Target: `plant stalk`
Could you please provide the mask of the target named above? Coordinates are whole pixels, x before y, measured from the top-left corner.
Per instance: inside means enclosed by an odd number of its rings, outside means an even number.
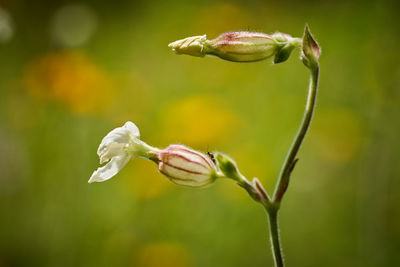
[[[258,179],[254,177],[253,182],[248,181],[238,170],[236,164],[230,159],[226,160],[231,164],[227,164],[229,172],[226,171],[221,177],[226,177],[235,180],[240,186],[246,190],[253,199],[263,205],[268,216],[270,235],[271,244],[275,267],[283,267],[285,266],[279,232],[278,214],[281,204],[282,199],[288,187],[290,179],[290,176],[298,160],[297,155],[300,148],[309,129],[314,112],[318,88],[319,74],[319,64],[317,60],[312,61],[302,62],[310,69],[310,79],[307,100],[305,109],[300,127],[289,150],[286,158],[283,164],[272,198],[268,194]],[[226,164],[223,160],[219,160],[225,164]]]
[[[291,173],[298,159],[296,157],[308,130],[311,122],[315,107],[319,76],[319,68],[318,64],[310,68],[311,76],[306,106],[302,122],[284,163],[270,205],[264,205],[268,215],[270,232],[270,237],[275,266],[278,267],[284,267],[284,263],[279,233],[278,214],[280,207],[281,201],[288,187]]]
[[[266,208],[267,213],[269,222],[270,237],[272,253],[273,254],[274,262],[276,267],[284,267],[284,263],[281,245],[279,231],[278,217],[278,213],[279,209],[271,208],[273,209],[268,209]]]
[[[317,64],[310,68],[310,72],[311,76],[306,106],[301,125],[297,134],[290,148],[280,173],[279,179],[274,192],[272,199],[274,203],[280,204],[281,200],[287,189],[289,182],[291,173],[297,161],[296,157],[299,150],[301,146],[307,132],[309,128],[314,111],[315,107],[317,93],[319,76],[319,65]]]

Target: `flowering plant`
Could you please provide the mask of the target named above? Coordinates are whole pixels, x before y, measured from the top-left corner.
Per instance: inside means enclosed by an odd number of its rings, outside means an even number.
[[[262,205],[268,214],[272,249],[276,266],[284,266],[281,244],[279,235],[278,212],[281,206],[281,201],[287,190],[292,172],[298,160],[297,155],[310,125],[315,107],[319,75],[319,57],[321,52],[307,25],[302,38],[297,38],[281,33],[268,34],[252,32],[231,32],[225,33],[212,40],[208,40],[206,35],[189,37],[172,43],[168,46],[178,54],[185,54],[200,57],[208,55],[235,62],[249,62],[258,61],[274,57],[274,63],[280,63],[286,61],[295,48],[301,48],[301,54],[300,59],[309,70],[311,75],[306,106],[303,117],[302,123],[284,162],[273,194],[269,195],[257,177],[250,181],[240,172],[235,161],[228,156],[218,152],[214,155],[210,153],[208,155],[179,144],[170,145],[164,149],[155,148],[139,139],[139,130],[134,123],[128,122],[124,125],[113,130],[103,138],[97,152],[100,158],[100,164],[107,163],[93,172],[88,182],[102,182],[111,178],[119,172],[132,158],[137,157],[150,160],[156,163],[159,171],[174,183],[186,186],[201,187],[212,184],[216,180],[222,178],[228,178],[233,180],[248,192],[251,198]]]

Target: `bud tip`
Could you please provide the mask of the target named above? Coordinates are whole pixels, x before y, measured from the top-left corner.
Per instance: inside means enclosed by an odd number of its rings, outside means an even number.
[[[321,53],[321,50],[318,44],[312,35],[309,28],[308,24],[306,24],[303,37],[302,50],[304,55],[308,58],[312,57],[314,60],[318,61],[319,58]]]
[[[189,37],[179,40],[173,42],[168,45],[172,50],[173,51],[178,54],[186,54],[199,57],[203,57],[205,54],[205,46],[207,39],[206,35],[201,35],[199,36],[195,36]]]

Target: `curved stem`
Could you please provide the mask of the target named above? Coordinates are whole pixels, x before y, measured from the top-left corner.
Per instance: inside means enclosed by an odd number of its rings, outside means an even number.
[[[263,205],[268,215],[270,233],[270,237],[275,266],[276,267],[284,267],[284,263],[279,233],[278,214],[280,207],[281,201],[288,187],[290,175],[293,170],[298,159],[296,157],[299,150],[308,131],[311,122],[315,107],[318,86],[319,74],[319,67],[318,62],[312,62],[313,64],[307,65],[310,70],[310,81],[306,106],[301,124],[298,132],[290,148],[284,163],[272,198],[270,198],[267,192],[259,181],[255,178],[251,184],[244,176],[240,174],[236,165],[233,160],[221,154],[216,157],[217,161],[219,165],[224,165],[225,173],[224,172],[225,177],[235,180],[240,186],[246,190],[253,199]]]
[[[275,267],[282,267],[284,266],[284,262],[282,252],[280,238],[279,234],[278,213],[279,209],[274,208],[272,209],[267,209],[266,207],[266,209],[268,216],[269,221],[270,237]]]
[[[282,198],[285,193],[288,186],[289,182],[290,175],[297,161],[296,156],[300,148],[306,134],[309,128],[315,107],[318,84],[319,74],[319,67],[317,63],[316,65],[311,67],[310,70],[311,77],[310,78],[310,84],[308,93],[307,102],[301,125],[289,151],[280,173],[279,179],[274,192],[273,197],[273,203],[280,203]]]
[[[310,70],[311,76],[306,106],[301,125],[285,160],[272,199],[270,206],[264,205],[268,215],[270,232],[271,242],[275,265],[277,267],[283,267],[284,263],[279,233],[278,214],[280,204],[289,184],[290,175],[293,170],[298,159],[296,157],[308,130],[311,122],[315,107],[319,75],[319,68],[318,64],[311,67]]]

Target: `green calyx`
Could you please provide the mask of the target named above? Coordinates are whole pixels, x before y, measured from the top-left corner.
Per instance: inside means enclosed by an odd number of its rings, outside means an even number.
[[[217,166],[220,171],[225,177],[238,181],[238,182],[242,180],[241,175],[235,162],[231,158],[224,154],[218,152],[214,154],[217,165]]]
[[[284,62],[289,58],[292,52],[295,48],[297,48],[301,47],[301,39],[299,38],[294,38],[289,35],[280,33],[276,33],[272,35],[276,43],[276,50],[274,59],[273,63],[276,64]]]

